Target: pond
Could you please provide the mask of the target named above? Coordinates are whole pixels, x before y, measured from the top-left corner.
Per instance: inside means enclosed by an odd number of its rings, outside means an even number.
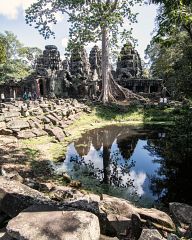
[[[180,151],[179,144],[175,144],[175,139],[167,128],[157,127],[152,127],[119,126],[114,125],[92,130],[83,134],[81,138],[68,145],[65,159],[63,163],[57,164],[56,168],[58,172],[66,172],[74,179],[80,180],[84,188],[96,193],[103,193],[127,199],[138,205],[145,207],[153,206],[159,204],[167,204],[171,201],[180,201],[189,203],[191,199],[189,196],[189,189],[184,186],[189,178],[188,173],[191,174],[191,164],[188,164],[183,157],[178,155]],[[185,161],[185,166],[181,163],[181,159]],[[181,188],[179,194],[178,191],[179,187]],[[192,184],[188,182],[188,187]]]

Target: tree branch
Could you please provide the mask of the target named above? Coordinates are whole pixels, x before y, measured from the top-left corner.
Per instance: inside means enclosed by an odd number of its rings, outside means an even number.
[[[111,12],[115,11],[115,10],[117,7],[119,0],[115,0],[115,1],[110,11]]]

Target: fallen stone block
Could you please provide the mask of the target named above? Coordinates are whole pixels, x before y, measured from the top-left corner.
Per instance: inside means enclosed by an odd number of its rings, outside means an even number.
[[[6,126],[5,122],[1,121],[3,122],[0,122],[0,130],[3,129],[7,128],[6,127]]]
[[[18,141],[16,137],[12,136],[8,136],[2,135],[0,137],[0,146],[14,143],[18,143],[16,142]]]
[[[13,135],[13,131],[9,129],[5,128],[4,129],[0,129],[0,134],[3,135]]]
[[[20,112],[16,111],[15,112],[12,111],[4,113],[4,117],[6,118],[10,118],[17,117],[21,116]]]
[[[192,206],[186,204],[175,202],[173,202],[169,204],[169,209],[170,211],[177,223],[181,224],[179,225],[186,224],[191,224],[192,222]]]
[[[48,135],[46,131],[45,133],[45,131],[41,129],[34,128],[30,131],[32,131],[32,133],[36,135],[36,137],[44,136]]]
[[[114,197],[103,194],[100,200],[96,198],[94,199],[88,199],[76,200],[67,202],[66,200],[68,206],[78,209],[91,212],[97,215],[100,220],[102,234],[109,235],[105,233],[113,233],[117,232],[121,229],[126,228],[126,226],[129,226],[129,220],[132,220],[133,215],[140,217],[142,221],[146,222],[148,220],[157,228],[161,230],[166,228],[173,231],[175,230],[175,226],[173,222],[169,216],[165,213],[161,211],[154,209],[145,209],[139,208],[135,206],[126,200]],[[115,219],[124,219],[124,225],[123,223],[115,228]]]
[[[11,217],[14,217],[22,211],[30,206],[35,204],[51,202],[51,200],[42,193],[30,188],[27,186],[17,181],[13,181],[0,176],[0,210],[4,212]]]
[[[140,240],[165,240],[165,238],[163,238],[161,234],[155,229],[143,229],[143,230],[139,239]]]
[[[33,206],[20,213],[17,217],[13,218],[7,225],[7,230],[8,234],[16,239],[35,240],[51,240],[55,239],[78,240],[99,240],[100,234],[100,230],[98,218],[94,214],[83,211],[57,211],[53,209],[46,208],[39,206]]]
[[[30,130],[22,130],[24,131],[20,131],[17,133],[17,137],[20,139],[27,139],[36,137],[36,135]]]
[[[0,115],[0,122],[4,121],[5,119],[4,115]]]
[[[59,120],[53,116],[49,114],[50,115],[46,115],[47,118],[51,120],[50,121],[54,124],[52,125],[58,125],[59,124]]]
[[[161,211],[154,208],[149,209],[145,208],[137,208],[136,210],[138,214],[139,214],[142,219],[146,220],[150,220],[154,225],[156,227],[160,229],[162,229],[166,228],[171,230],[175,230],[175,225],[170,217],[166,213]]]
[[[14,129],[25,129],[30,127],[28,122],[25,120],[13,120],[8,123],[7,124],[7,128]]]
[[[57,140],[61,142],[64,141],[65,135],[62,129],[58,127],[52,127],[54,128],[48,127],[47,126],[44,130],[51,136],[54,136]]]

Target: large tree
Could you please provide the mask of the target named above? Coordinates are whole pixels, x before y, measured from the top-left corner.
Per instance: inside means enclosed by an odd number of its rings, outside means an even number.
[[[149,0],[150,3],[160,4],[159,8],[159,12],[156,19],[158,28],[157,30],[157,34],[156,36],[157,40],[161,40],[162,38],[166,38],[167,34],[173,34],[178,32],[179,31],[186,31],[192,42],[192,1],[190,0]]]
[[[156,19],[157,26],[156,33],[146,51],[146,52],[150,59],[151,67],[150,69],[153,76],[164,79],[165,82],[170,92],[175,93],[175,96],[179,97],[182,93],[188,97],[192,96],[192,76],[191,72],[192,66],[192,59],[191,55],[192,49],[192,2],[188,0],[150,0],[154,3],[159,4],[159,12]]]
[[[187,97],[191,97],[192,95],[192,46],[191,40],[185,31],[183,31],[176,34],[167,36],[166,41],[156,42],[156,38],[154,37],[151,42],[146,49],[146,53],[149,58],[150,68],[150,74],[154,77],[163,79],[166,86],[169,92],[175,97],[180,98],[182,94]]]
[[[4,33],[0,33],[0,82],[5,82],[12,79],[17,80],[24,78],[28,75],[29,75],[34,65],[34,63],[36,56],[41,54],[41,50],[35,47],[31,48],[29,47],[25,47],[12,32],[6,31]]]
[[[110,47],[117,44],[119,34],[124,41],[130,34],[130,29],[123,29],[124,21],[128,21],[130,23],[136,22],[136,14],[132,14],[131,8],[137,3],[139,3],[143,0],[38,0],[36,3],[32,4],[30,8],[26,11],[26,22],[31,25],[35,24],[35,26],[46,39],[55,34],[50,26],[50,23],[57,23],[56,13],[68,14],[69,22],[71,23],[69,31],[70,39],[70,45],[78,44],[81,45],[87,42],[96,42],[101,39],[102,43],[102,92],[101,96],[104,103],[111,101],[126,99],[131,98],[142,99],[141,97],[128,90],[123,88],[116,83],[112,77],[110,70],[109,55],[110,57]]]

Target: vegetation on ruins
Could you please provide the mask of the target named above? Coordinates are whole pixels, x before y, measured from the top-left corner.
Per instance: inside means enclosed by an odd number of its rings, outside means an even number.
[[[32,70],[35,60],[36,56],[40,54],[41,52],[40,48],[35,47],[33,48],[29,47],[25,47],[12,32],[6,31],[4,32],[6,33],[0,33],[0,82],[5,82],[11,80],[19,80],[22,78],[24,78],[29,75],[31,70]]]
[[[50,23],[57,24],[56,13],[67,14],[69,21],[71,24],[69,31],[70,38],[69,49],[78,44],[80,46],[87,42],[96,42],[100,40],[102,41],[102,89],[101,98],[104,103],[111,101],[130,99],[130,98],[144,100],[143,98],[135,94],[131,91],[122,87],[116,83],[112,76],[110,69],[110,64],[109,60],[110,56],[110,49],[118,44],[119,36],[122,41],[130,39],[131,29],[124,28],[124,22],[127,21],[130,23],[136,22],[136,14],[133,13],[131,9],[134,5],[141,2],[141,0],[123,0],[121,1],[117,0],[113,1],[109,0],[99,0],[95,1],[75,0],[62,1],[56,0],[52,1],[46,0],[38,0],[36,3],[32,4],[30,8],[26,11],[26,22],[31,25],[35,24],[35,26],[44,37],[45,39],[55,35],[50,26]]]

